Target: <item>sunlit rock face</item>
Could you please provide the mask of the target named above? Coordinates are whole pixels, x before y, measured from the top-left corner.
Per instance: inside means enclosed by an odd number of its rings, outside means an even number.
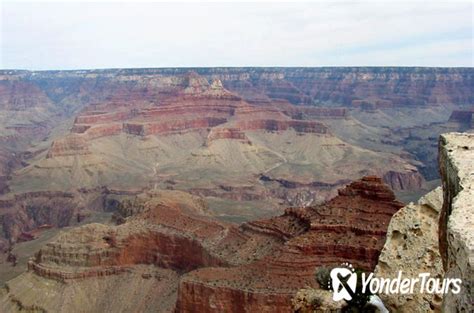
[[[205,312],[239,305],[252,311],[288,311],[293,293],[304,285],[312,286],[314,267],[348,260],[365,269],[374,269],[383,243],[389,217],[402,206],[387,186],[398,192],[419,193],[428,180],[437,178],[435,167],[437,133],[470,127],[467,112],[472,101],[472,69],[400,68],[227,68],[146,69],[51,72],[0,71],[0,224],[0,248],[8,253],[25,250],[20,244],[25,243],[41,251],[28,265],[29,271],[10,282],[2,311],[47,309],[68,312],[78,304],[86,311],[116,311],[121,307],[131,311],[171,311],[176,307],[185,312],[197,305]],[[112,211],[127,212],[115,218],[121,225],[92,224],[76,228],[80,223],[95,221],[94,217]],[[74,228],[41,246],[35,239],[45,228],[55,232],[64,227]],[[122,199],[136,196],[141,199],[124,205]],[[192,294],[209,296],[212,301],[202,302]],[[79,299],[77,303],[56,301],[56,299]],[[36,286],[23,294],[25,285]],[[154,294],[145,291],[142,286],[156,290]],[[140,290],[135,293],[121,292],[128,289]],[[157,196],[165,203],[154,203]],[[19,269],[2,262],[9,269]],[[26,264],[27,257],[17,258]]]
[[[379,258],[375,272],[376,276],[383,278],[388,277],[393,277],[394,273],[403,272],[404,277],[416,277],[421,273],[430,273],[431,277],[442,278],[444,274],[439,250],[438,235],[438,223],[443,201],[443,188],[439,187],[424,196],[416,203],[411,203],[401,209],[392,217],[388,229],[386,242]],[[409,295],[399,294],[384,294],[380,295],[386,307],[393,312],[441,312],[443,295],[414,293]]]
[[[384,241],[389,219],[403,205],[396,200],[392,191],[378,178],[370,176],[350,184],[341,190],[335,198],[319,206],[287,209],[282,216],[245,223],[239,226],[221,222],[211,215],[201,198],[177,191],[160,191],[144,193],[120,206],[121,222],[116,226],[93,223],[62,232],[50,242],[43,246],[28,263],[28,272],[8,282],[5,296],[0,299],[3,312],[17,312],[10,299],[14,300],[23,308],[33,307],[58,312],[76,311],[85,304],[91,311],[106,306],[117,310],[126,303],[119,299],[102,297],[93,303],[82,304],[82,295],[92,288],[97,294],[106,295],[109,288],[118,288],[126,282],[137,286],[142,278],[145,284],[155,281],[162,301],[158,303],[140,291],[130,305],[140,305],[144,311],[166,311],[175,300],[175,312],[192,312],[250,311],[259,309],[265,312],[291,312],[291,299],[301,286],[315,286],[314,271],[317,266],[338,264],[347,261],[367,270],[373,269]],[[59,292],[78,297],[75,302],[40,301],[42,293],[55,294]],[[23,287],[28,284],[35,284],[35,288],[22,293]],[[122,300],[132,301],[128,296]]]
[[[339,195],[326,203],[319,206],[297,209],[288,209],[283,216],[244,224],[240,227],[247,232],[270,236],[283,243],[272,253],[252,263],[226,268],[205,268],[190,272],[183,277],[179,286],[177,312],[190,312],[197,308],[201,312],[244,311],[259,310],[263,312],[292,312],[292,300],[297,290],[303,286],[316,286],[314,275],[315,268],[349,262],[358,267],[372,271],[384,242],[389,219],[402,205],[395,198],[392,191],[377,177],[366,177],[361,180],[352,183],[339,191]]]
[[[234,76],[228,76],[229,70],[240,74],[240,69],[205,70],[157,70],[82,71],[37,73],[27,72],[5,72],[0,76],[4,92],[0,96],[6,112],[14,112],[14,118],[9,119],[11,136],[0,137],[10,140],[0,158],[0,192],[17,194],[41,191],[73,192],[106,187],[122,190],[155,188],[184,190],[220,202],[211,208],[228,219],[236,217],[245,220],[281,213],[285,207],[316,204],[331,198],[349,181],[371,174],[381,176],[392,189],[402,191],[417,191],[426,184],[418,169],[420,163],[411,156],[407,157],[401,152],[384,152],[362,145],[352,138],[336,134],[337,130],[362,125],[351,118],[348,107],[323,107],[295,105],[286,99],[266,96],[266,101],[255,102],[231,87]],[[279,75],[272,74],[270,70],[247,69],[250,74],[270,84],[300,70],[281,69]],[[260,210],[246,209],[263,202],[265,209]],[[240,211],[242,205],[235,201],[246,201],[244,215]],[[373,135],[379,138],[387,137],[376,131]],[[28,123],[19,124],[19,120],[28,117]],[[24,142],[25,151],[18,147],[18,142]],[[12,102],[19,104],[15,111]],[[23,169],[11,175],[14,169]]]
[[[474,219],[474,194],[473,190],[474,180],[474,135],[465,133],[451,133],[440,136],[439,157],[439,163],[443,186],[444,201],[439,224],[440,248],[444,268],[446,272],[445,277],[463,279],[463,285],[459,294],[448,293],[443,300],[443,311],[448,312],[471,312],[474,308],[472,285],[474,278]]]

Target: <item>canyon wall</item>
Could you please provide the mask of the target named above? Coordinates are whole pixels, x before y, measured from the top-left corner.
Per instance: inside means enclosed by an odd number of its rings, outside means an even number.
[[[282,244],[272,253],[250,263],[231,267],[215,267],[198,269],[183,276],[179,285],[177,305],[177,312],[241,312],[291,312],[291,301],[297,290],[303,286],[317,287],[314,277],[315,268],[349,262],[362,269],[373,270],[385,238],[386,228],[391,217],[403,204],[395,200],[393,192],[376,177],[366,177],[354,182],[339,191],[339,195],[326,203],[315,207],[287,209],[284,215],[266,220],[255,221],[243,224],[240,228],[247,233],[260,234],[278,239]]]
[[[313,274],[316,267],[348,261],[367,270],[373,269],[383,244],[390,217],[403,205],[395,199],[393,192],[378,178],[369,176],[344,187],[335,198],[319,206],[287,209],[283,215],[242,224],[241,226],[220,222],[208,213],[204,202],[198,197],[177,191],[162,191],[146,192],[122,204],[118,212],[125,214],[118,225],[89,224],[63,232],[42,247],[28,263],[28,271],[6,283],[6,290],[0,290],[0,311],[5,312],[17,312],[27,308],[57,312],[74,312],[85,306],[94,312],[107,303],[112,311],[117,311],[123,303],[119,298],[114,304],[103,296],[109,294],[107,290],[123,285],[123,280],[131,279],[133,286],[129,292],[136,295],[129,305],[141,305],[140,312],[167,312],[171,303],[176,303],[175,312],[291,312],[291,300],[301,286],[317,287]],[[161,301],[153,301],[142,294],[140,280],[148,286],[151,281],[161,284],[160,290],[169,288],[168,294],[156,291]],[[41,301],[42,295],[64,293],[77,298],[78,302]],[[91,304],[83,296],[92,287],[97,292]],[[153,272],[165,271],[174,278],[174,283]],[[35,285],[24,292],[24,285]]]
[[[448,293],[443,300],[443,312],[472,312],[474,308],[474,291],[473,287],[474,277],[474,151],[474,134],[462,133],[449,133],[441,136],[439,142],[439,163],[443,186],[444,198],[439,227],[440,233],[439,244],[444,268],[446,272],[445,277],[454,278],[461,278],[463,282],[461,293],[457,294]]]
[[[56,101],[62,101],[68,97],[75,100],[68,105],[74,107],[79,101],[77,96],[70,97],[70,93],[87,94],[90,99],[99,99],[104,97],[111,97],[125,101],[134,95],[146,101],[152,101],[153,95],[157,95],[157,87],[160,83],[154,84],[155,88],[141,84],[135,86],[128,84],[141,76],[147,80],[154,77],[165,77],[170,85],[166,92],[173,90],[172,85],[177,86],[181,82],[166,77],[184,74],[191,70],[211,80],[216,78],[221,80],[224,87],[238,94],[251,103],[264,103],[271,99],[283,99],[294,104],[337,103],[349,106],[356,105],[363,102],[378,107],[389,107],[423,105],[470,104],[474,101],[472,87],[474,78],[472,69],[468,68],[358,67],[320,68],[198,68],[122,69],[79,71],[45,71],[37,72],[5,70],[0,71],[0,78],[13,75],[23,80],[40,86],[48,96]],[[103,94],[89,93],[92,89],[105,90]],[[110,86],[113,81],[117,82],[114,86]]]

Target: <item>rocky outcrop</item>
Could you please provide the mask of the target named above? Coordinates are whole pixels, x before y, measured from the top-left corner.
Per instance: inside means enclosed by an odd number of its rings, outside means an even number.
[[[24,234],[36,229],[43,225],[53,225],[57,227],[65,227],[76,222],[76,217],[79,212],[84,209],[83,204],[73,193],[44,191],[42,192],[26,193],[0,199],[0,224],[2,231],[0,234],[0,245],[7,242],[14,243],[21,239]]]
[[[463,285],[459,294],[447,293],[443,300],[443,312],[472,312],[474,308],[473,288],[474,276],[474,220],[474,208],[473,204],[474,194],[473,190],[474,156],[474,135],[465,133],[449,133],[441,136],[439,143],[439,163],[443,186],[443,207],[441,212],[439,228],[440,238],[440,250],[444,268],[446,272],[445,277],[462,279]]]
[[[138,192],[123,191],[125,190],[110,190],[106,188],[96,188],[92,189],[83,189],[73,192],[51,191],[45,191],[29,192],[3,196],[0,199],[0,249],[7,247],[35,235],[37,230],[55,227],[61,228],[80,224],[88,212],[95,211],[111,211],[111,203],[115,203],[114,197],[131,197]]]
[[[186,271],[205,266],[222,265],[226,263],[220,259],[204,247],[206,239],[210,241],[217,235],[221,234],[225,227],[217,222],[206,219],[199,199],[191,197],[179,192],[166,192],[160,193],[161,199],[153,199],[147,202],[149,195],[143,195],[142,202],[144,206],[143,210],[130,217],[130,221],[115,227],[108,226],[101,224],[90,224],[74,229],[59,236],[56,241],[46,244],[29,263],[29,269],[42,277],[62,280],[103,276],[117,274],[136,264],[152,264],[180,271]],[[180,202],[180,207],[174,203],[178,198]],[[188,229],[186,225],[193,225],[193,229]]]
[[[221,139],[227,139],[238,140],[244,143],[250,144],[251,142],[243,131],[237,128],[218,128],[216,127],[211,130],[208,136],[207,140],[207,144],[209,144],[213,142],[214,141]]]
[[[239,227],[220,222],[208,215],[205,205],[199,198],[176,191],[159,191],[143,193],[118,212],[125,214],[124,221],[118,226],[90,224],[62,233],[42,248],[28,264],[28,272],[9,282],[5,297],[1,297],[0,306],[5,312],[11,312],[12,299],[24,305],[60,312],[74,311],[80,303],[71,303],[64,306],[54,302],[38,302],[42,293],[75,286],[80,289],[87,285],[96,284],[98,294],[107,294],[106,288],[114,288],[114,285],[101,286],[103,282],[129,277],[141,267],[150,265],[182,275],[177,289],[162,298],[163,303],[176,300],[176,312],[212,312],[237,311],[291,312],[293,295],[303,286],[317,287],[313,276],[315,267],[349,260],[363,268],[372,269],[384,240],[388,219],[402,205],[395,200],[392,192],[377,177],[366,177],[342,189],[339,196],[321,206],[289,209],[281,216],[244,224]],[[30,291],[26,299],[17,286],[31,283],[42,287]],[[152,301],[144,301],[142,310],[147,311],[160,308]],[[152,279],[152,275],[144,275],[142,279]],[[133,210],[128,206],[138,206],[138,210]]]
[[[173,134],[202,129],[211,129],[219,125],[229,122],[235,126],[229,127],[238,131],[254,130],[283,131],[291,128],[302,133],[316,133],[323,134],[328,133],[327,127],[320,122],[301,120],[293,120],[289,116],[305,114],[307,116],[342,117],[346,114],[344,110],[336,109],[309,108],[291,109],[291,105],[287,104],[287,111],[282,111],[273,106],[255,107],[244,101],[238,96],[225,89],[220,80],[214,80],[210,85],[206,79],[194,72],[185,74],[179,89],[164,99],[160,106],[138,103],[133,106],[127,105],[118,105],[108,100],[90,105],[75,120],[72,132],[90,140],[104,136],[110,136],[118,134],[123,131],[128,134],[143,136]]]
[[[291,300],[298,289],[302,286],[315,286],[314,269],[319,266],[331,264],[338,264],[343,260],[365,269],[373,269],[383,244],[388,223],[391,217],[403,204],[396,201],[392,192],[377,177],[367,177],[359,181],[355,182],[342,189],[337,197],[322,205],[310,208],[288,209],[283,216],[261,221],[252,222],[242,225],[241,229],[247,233],[265,235],[275,238],[284,243],[274,252],[252,263],[230,268],[206,268],[190,272],[182,278],[179,287],[177,312],[191,312],[194,304],[202,312],[216,312],[237,310],[242,311],[263,310],[265,312],[291,312]]]
[[[383,174],[383,178],[384,182],[388,184],[393,190],[417,190],[421,189],[424,185],[425,181],[422,175],[414,168],[413,169],[402,172],[389,170]]]
[[[52,158],[60,156],[64,156],[85,155],[90,154],[87,141],[82,137],[72,134],[68,136],[61,139],[55,140],[52,144],[47,154],[47,158]]]
[[[152,122],[144,123],[127,123],[123,126],[126,133],[137,135],[145,136],[157,134],[165,134],[178,133],[187,131],[191,131],[197,129],[204,129],[211,128],[217,126],[226,122],[227,120],[223,118],[207,117],[202,118],[197,118],[190,120],[177,120],[165,121],[157,123]]]
[[[438,236],[438,222],[443,200],[443,190],[439,187],[420,199],[417,204],[411,203],[395,213],[390,222],[387,233],[387,238],[375,269],[375,275],[382,278],[392,277],[400,271],[404,272],[402,277],[416,278],[421,273],[430,273],[431,277],[442,279],[444,275],[439,249]],[[413,294],[380,294],[381,299],[390,312],[441,312],[442,294],[415,293]]]

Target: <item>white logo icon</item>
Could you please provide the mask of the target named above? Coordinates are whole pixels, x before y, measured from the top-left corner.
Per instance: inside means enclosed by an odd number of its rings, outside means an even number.
[[[352,267],[349,263],[347,268],[342,267],[340,268],[335,268],[331,270],[330,275],[332,283],[333,297],[333,301],[339,301],[343,299],[349,302],[353,297],[356,291],[357,283],[357,275]]]

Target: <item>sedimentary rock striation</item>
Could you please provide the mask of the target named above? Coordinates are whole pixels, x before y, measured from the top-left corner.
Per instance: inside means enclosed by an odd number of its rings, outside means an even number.
[[[292,297],[299,286],[315,286],[314,271],[316,267],[324,265],[334,265],[346,260],[364,269],[373,269],[384,241],[386,229],[390,218],[402,205],[396,201],[393,194],[377,177],[367,177],[359,181],[355,182],[340,191],[338,196],[325,204],[311,208],[295,209],[288,209],[283,216],[261,221],[250,222],[241,226],[244,231],[275,237],[283,243],[275,252],[251,263],[229,268],[205,268],[190,272],[183,277],[179,286],[177,308],[178,312],[191,312],[196,308],[201,312],[240,311],[289,312]]]
[[[265,202],[265,209],[282,211],[287,206],[316,204],[330,198],[348,181],[367,175],[378,175],[395,190],[417,190],[423,186],[424,180],[417,169],[415,160],[401,157],[395,152],[379,152],[349,143],[335,135],[327,123],[350,123],[349,108],[317,107],[291,104],[288,100],[268,97],[267,101],[252,102],[237,92],[227,89],[225,79],[189,71],[130,75],[129,71],[113,73],[106,72],[82,76],[75,72],[62,74],[75,76],[78,80],[67,81],[75,86],[68,98],[55,94],[56,89],[48,89],[55,83],[54,74],[41,84],[54,105],[70,103],[75,105],[70,129],[60,131],[40,142],[33,152],[29,152],[27,162],[20,163],[24,168],[11,178],[7,172],[0,187],[5,192],[26,193],[39,190],[56,190],[74,192],[80,189],[92,189],[104,186],[121,189],[176,189],[211,198],[212,208],[222,216],[248,220],[269,215],[263,210],[248,210],[243,215],[240,206],[248,208],[255,202]],[[79,99],[87,99],[87,104],[80,108]],[[247,201],[244,205],[234,201]]]
[[[348,261],[369,271],[374,268],[383,243],[390,216],[402,206],[382,182],[397,190],[418,190],[424,183],[417,157],[393,144],[418,135],[416,128],[403,128],[405,121],[390,122],[390,111],[402,109],[410,114],[421,109],[428,114],[438,107],[447,119],[451,106],[462,106],[452,114],[451,121],[468,126],[473,121],[466,106],[473,103],[473,70],[468,68],[447,69],[437,68],[200,68],[196,69],[142,69],[44,72],[0,71],[0,193],[10,193],[0,200],[1,246],[5,248],[18,241],[35,240],[35,228],[75,225],[90,211],[118,210],[114,218],[118,226],[93,224],[62,234],[43,248],[29,264],[29,272],[10,282],[1,306],[2,311],[29,310],[71,311],[94,294],[104,294],[103,298],[87,303],[86,311],[116,311],[119,305],[130,311],[171,311],[177,308],[178,312],[237,310],[287,312],[294,292],[305,285],[316,287],[312,276],[315,267]],[[470,249],[461,230],[470,220],[460,220],[457,201],[468,189],[455,158],[469,159],[471,148],[459,144],[460,148],[442,148],[448,196],[443,211],[441,250],[445,256],[448,274],[472,278],[468,265]],[[159,302],[144,290],[137,291],[137,300],[122,292],[116,299],[109,291],[128,285],[155,289]],[[219,220],[206,210],[200,198],[176,191],[158,192],[159,188],[183,190],[208,198],[210,211],[219,215]],[[445,307],[454,303],[460,308],[469,301],[465,293],[458,297],[445,297]],[[277,209],[300,203],[304,208],[285,210],[283,215],[268,219]],[[146,191],[131,202],[107,198],[113,193],[131,197]],[[80,299],[78,303],[43,298],[44,294]],[[382,180],[369,176],[336,192],[351,180],[373,174],[380,176]],[[237,227],[222,220],[251,220]],[[384,119],[381,126],[374,126],[375,116]],[[335,194],[335,199],[317,205]],[[23,293],[25,284],[34,287]]]
[[[323,102],[342,103],[350,105],[356,100],[380,106],[444,105],[448,103],[469,104],[473,102],[472,84],[473,80],[473,73],[471,68],[400,68],[386,67],[380,68],[362,67],[328,68],[212,68],[176,69],[171,68],[155,69],[129,69],[55,72],[55,71],[32,72],[26,71],[0,71],[0,78],[13,78],[42,86],[50,97],[60,100],[72,92],[82,95],[98,87],[107,92],[100,95],[96,93],[91,96],[96,99],[107,97],[126,101],[137,97],[144,101],[153,101],[157,94],[174,91],[176,87],[189,83],[189,79],[174,78],[191,70],[210,80],[219,79],[224,87],[243,96],[247,101],[255,103],[264,103],[271,99],[285,99],[291,103],[298,104]],[[56,88],[61,80],[67,80],[67,87],[62,89]],[[192,93],[200,88],[192,85],[188,90]],[[144,78],[139,84],[132,85],[139,77]],[[217,83],[213,86],[218,88],[221,84]]]
[[[351,111],[362,103],[375,106],[375,110],[393,107],[460,105],[472,101],[472,69],[374,68],[197,68],[193,69],[142,69],[32,72],[26,71],[0,71],[0,110],[4,110],[7,122],[0,135],[0,141],[9,143],[0,148],[6,157],[0,157],[0,168],[6,168],[0,179],[0,189],[4,192],[28,192],[24,182],[59,175],[64,179],[73,168],[76,179],[70,177],[60,184],[66,191],[74,188],[107,185],[118,180],[116,170],[125,170],[137,177],[143,177],[143,172],[153,172],[156,164],[166,164],[166,157],[178,159],[165,149],[170,146],[180,147],[179,139],[162,139],[167,136],[192,135],[196,147],[207,147],[209,151],[191,151],[193,165],[215,160],[214,171],[222,170],[224,147],[232,145],[235,150],[232,154],[241,168],[250,159],[253,166],[251,178],[264,174],[274,180],[293,182],[297,185],[319,183],[335,186],[332,190],[317,190],[320,199],[325,199],[339,187],[335,182],[373,174],[381,176],[394,190],[417,190],[425,183],[417,170],[415,157],[388,149],[381,153],[378,146],[359,146],[358,142],[340,142],[347,140],[330,129],[352,125]],[[276,191],[266,183],[265,190],[256,192],[262,198],[266,195],[276,195],[288,205],[301,193],[309,194],[309,190],[287,190],[281,184]],[[148,151],[136,153],[158,160],[153,164],[145,160],[129,161],[130,155],[118,160],[124,145]],[[331,177],[322,174],[316,166],[305,166],[316,162],[310,155],[322,155],[320,163],[330,167]],[[174,186],[181,189],[204,188],[215,194],[213,181],[204,186]],[[29,167],[21,173],[19,180],[9,175],[18,167]],[[250,176],[238,178],[232,185],[236,191]],[[272,133],[282,135],[277,147],[272,146],[276,139],[270,139]],[[344,169],[346,155],[356,163]],[[178,170],[169,166],[167,175],[175,175]],[[68,134],[65,126],[70,120],[72,124]],[[155,184],[156,180],[144,181],[144,185]],[[98,150],[107,145],[109,153]],[[312,172],[307,178],[298,173]],[[299,174],[295,177],[287,177],[289,172]],[[60,129],[51,134],[52,129],[60,125]],[[190,146],[190,138],[185,138],[186,146]],[[341,177],[348,172],[350,177]],[[31,141],[35,142],[31,152]],[[227,197],[241,197],[234,194]]]
[[[324,124],[315,121],[295,120],[275,107],[255,107],[244,101],[238,96],[224,89],[220,81],[216,80],[209,84],[206,79],[192,72],[184,76],[182,89],[178,89],[165,97],[159,105],[148,105],[139,101],[134,105],[127,103],[115,103],[107,101],[89,106],[75,120],[72,132],[89,139],[114,135],[124,132],[129,134],[143,136],[184,132],[199,129],[207,129],[226,123],[235,124],[235,128],[243,131],[248,130],[260,130],[279,131],[291,128],[303,133],[317,133],[324,134],[329,131]],[[321,110],[320,116],[331,116],[330,109]],[[311,112],[310,108],[305,110]]]
[[[366,103],[380,108],[419,105],[454,105],[469,104],[473,102],[471,69],[412,68],[215,68],[197,68],[193,69],[141,69],[74,71],[48,71],[38,72],[7,70],[0,71],[0,111],[5,111],[5,132],[0,133],[0,140],[7,140],[13,143],[17,151],[19,142],[45,139],[53,127],[79,112],[71,131],[76,134],[87,134],[91,138],[116,135],[122,132],[134,134],[159,134],[170,131],[182,131],[187,129],[212,127],[227,120],[233,109],[231,103],[245,102],[252,105],[277,107],[285,116],[301,122],[282,121],[282,117],[273,115],[265,122],[245,123],[247,127],[263,129],[283,129],[292,128],[320,133],[327,131],[323,125],[305,121],[311,119],[346,118],[347,108],[314,107],[313,104],[342,104],[349,108],[358,103]],[[160,107],[169,101],[178,104],[168,108],[176,113],[189,112],[191,101],[196,116],[180,122],[174,121],[168,124],[152,123],[146,119],[152,119],[154,114],[166,116],[165,108]],[[209,114],[209,107],[196,105],[198,94],[202,102],[214,102],[213,114]],[[215,116],[219,106],[228,116]],[[200,120],[195,119],[204,109],[204,115],[211,115]],[[452,114],[454,119],[466,114],[460,111]],[[149,107],[161,109],[155,111]]]
[[[474,179],[474,135],[466,133],[450,133],[441,135],[439,143],[439,163],[443,186],[443,207],[441,212],[439,228],[440,235],[439,240],[443,265],[446,272],[445,277],[454,278],[461,278],[463,282],[462,291],[458,294],[448,293],[443,300],[443,311],[448,312],[471,312],[474,308],[473,288],[474,276],[474,201],[474,193],[473,189]]]
[[[287,210],[282,216],[246,223],[239,227],[218,221],[210,215],[204,203],[197,197],[176,191],[157,191],[142,194],[119,211],[129,216],[117,226],[90,224],[62,233],[53,241],[45,245],[28,264],[29,271],[7,283],[8,288],[1,300],[1,308],[6,312],[13,312],[12,299],[22,307],[31,307],[59,312],[75,311],[81,303],[59,303],[52,301],[38,302],[42,292],[55,293],[62,289],[66,292],[79,292],[94,281],[104,282],[94,286],[99,294],[107,292],[101,288],[115,288],[111,281],[119,286],[119,277],[135,280],[141,266],[154,266],[181,276],[177,291],[168,281],[171,293],[166,296],[162,295],[162,304],[138,296],[134,301],[143,304],[142,311],[162,310],[176,298],[176,312],[212,312],[237,311],[290,312],[292,296],[304,285],[315,286],[313,275],[316,266],[334,264],[349,260],[364,269],[373,269],[383,243],[389,219],[403,205],[396,201],[392,192],[378,177],[365,177],[341,190],[339,195],[330,201],[319,206]],[[26,299],[21,291],[21,286],[32,280],[40,287],[29,291]],[[141,279],[155,280],[154,274],[143,273]],[[108,302],[101,297],[93,311]],[[43,283],[47,279],[56,283]]]
[[[73,194],[64,192],[58,192],[44,191],[42,192],[27,193],[0,199],[0,225],[2,229],[2,233],[0,239],[0,248],[5,249],[9,243],[15,243],[22,234],[27,233],[43,225],[54,225],[60,227],[68,226],[82,208],[80,203],[75,199]]]

